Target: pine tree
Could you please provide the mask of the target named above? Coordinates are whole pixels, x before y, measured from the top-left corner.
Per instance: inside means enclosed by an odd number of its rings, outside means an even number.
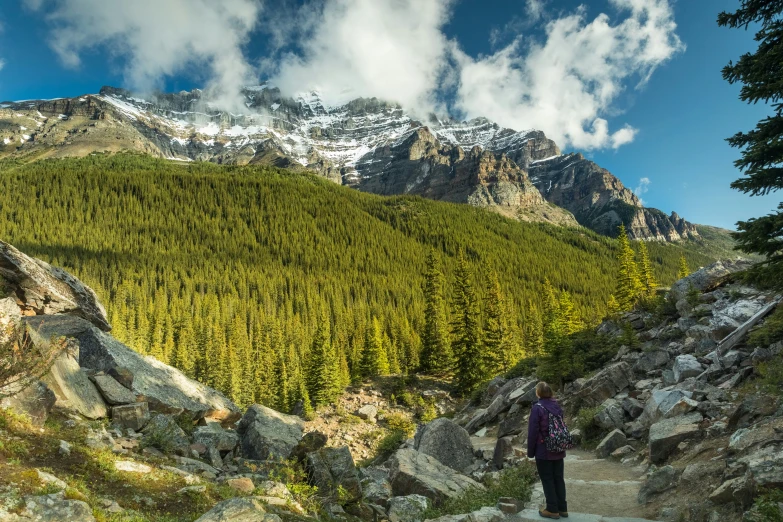
[[[499,374],[510,368],[511,336],[506,305],[497,274],[494,270],[489,273],[484,312],[485,319],[483,333],[483,352],[484,370],[490,376]]]
[[[620,312],[620,308],[618,303],[614,295],[610,295],[607,305],[607,309],[608,317],[613,318],[618,317]]]
[[[618,272],[616,286],[616,298],[621,310],[624,311],[631,310],[636,304],[644,288],[640,277],[638,268],[635,259],[635,253],[628,238],[625,226],[621,224],[619,228],[620,232],[618,237],[619,247],[618,259],[620,264]]]
[[[525,319],[524,330],[524,337],[525,355],[528,357],[537,357],[542,354],[544,342],[543,335],[543,328],[542,317],[537,306],[533,302],[528,301],[527,311]]]
[[[647,297],[652,297],[654,294],[658,284],[655,278],[646,243],[643,241],[639,241],[639,270],[642,284],[644,288],[644,292]]]
[[[180,328],[178,338],[171,357],[170,364],[180,370],[189,377],[194,378],[195,376],[196,354],[195,337],[191,321],[188,321]]]
[[[430,374],[441,375],[449,372],[453,366],[453,355],[449,338],[448,325],[446,317],[444,293],[445,279],[440,269],[434,250],[430,250],[427,260],[427,270],[425,275],[424,292],[425,305],[424,318],[425,322],[422,338],[422,346],[420,360],[422,372]]]
[[[371,377],[385,375],[389,375],[389,366],[384,337],[380,324],[377,318],[373,317],[371,325],[367,330],[365,340],[365,346],[363,351],[362,366],[362,373],[364,377]]]
[[[754,130],[738,133],[727,140],[732,147],[742,149],[742,156],[734,165],[743,173],[743,177],[733,182],[732,188],[754,196],[762,196],[783,188],[783,119],[783,85],[781,67],[783,60],[783,3],[779,0],[742,0],[740,9],[732,13],[722,12],[718,18],[718,25],[733,28],[747,28],[751,25],[759,27],[754,39],[760,44],[755,52],[743,54],[736,63],[730,62],[723,70],[723,76],[730,84],[741,83],[740,100],[755,104],[759,102],[770,105],[773,114],[759,122]],[[738,232],[733,235],[743,252],[763,255],[767,258],[749,272],[752,279],[778,287],[783,287],[783,243],[780,239],[783,235],[783,201],[775,213],[737,223]]]
[[[334,397],[333,392],[334,382],[338,380],[338,376],[335,370],[335,359],[331,345],[329,323],[325,315],[320,323],[311,348],[307,376],[307,390],[313,405],[317,406],[329,404]]]
[[[486,378],[481,351],[478,302],[472,285],[471,274],[464,252],[459,250],[457,269],[455,275],[452,321],[452,347],[455,358],[455,373],[454,378],[456,389],[461,393],[466,394],[472,392]]]
[[[688,266],[687,261],[684,255],[681,255],[679,259],[678,271],[676,276],[677,280],[681,279],[688,276],[690,274],[690,270]]]

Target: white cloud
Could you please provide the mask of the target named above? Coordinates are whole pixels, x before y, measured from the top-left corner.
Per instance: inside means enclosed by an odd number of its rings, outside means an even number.
[[[4,68],[5,64],[5,60],[1,59],[0,60],[0,70],[2,70]]]
[[[645,204],[641,196],[648,192],[651,182],[648,177],[643,177],[639,179],[639,183],[633,192],[638,197],[641,204]]]
[[[533,128],[543,130],[558,143],[583,149],[616,148],[633,140],[636,130],[629,126],[610,132],[606,117],[613,109],[613,105],[630,80],[643,85],[657,67],[684,48],[675,32],[676,26],[668,0],[610,0],[613,5],[628,16],[614,26],[606,14],[601,14],[591,21],[587,21],[584,10],[550,21],[546,27],[546,38],[544,42],[518,40],[492,55],[475,59],[459,51],[455,51],[460,67],[460,83],[457,95],[457,105],[468,117],[485,116],[505,126],[518,129]]]
[[[149,90],[160,86],[161,78],[194,70],[203,71],[208,77],[207,88],[211,90],[215,102],[229,109],[237,106],[239,87],[255,80],[255,74],[243,55],[242,48],[258,19],[261,8],[260,0],[223,0],[216,2],[209,0],[138,0],[117,2],[102,0],[51,0],[52,6],[46,5],[47,17],[54,27],[49,43],[67,66],[80,66],[80,54],[86,50],[104,44],[112,53],[125,58],[125,75],[129,87],[140,90]],[[45,0],[25,0],[30,8],[42,8]]]
[[[358,97],[374,97],[397,102],[412,110],[425,111],[435,108],[435,95],[444,74],[448,41],[441,28],[448,20],[450,4],[448,0],[329,0],[311,14],[319,20],[301,42],[302,53],[284,55],[275,72],[273,81],[285,92],[291,93],[315,88],[328,103],[339,103]]]
[[[546,12],[546,8],[547,0],[526,0],[526,4],[525,9],[527,15],[531,21],[537,21],[543,18]]]

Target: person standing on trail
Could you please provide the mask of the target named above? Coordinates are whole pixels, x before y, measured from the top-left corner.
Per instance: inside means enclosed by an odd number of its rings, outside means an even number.
[[[538,474],[541,479],[546,501],[546,509],[539,509],[539,515],[544,518],[554,519],[567,518],[568,514],[564,476],[564,460],[567,449],[571,449],[574,445],[570,435],[563,421],[563,410],[553,396],[553,392],[550,386],[544,382],[539,382],[536,387],[536,395],[539,400],[533,405],[529,420],[527,458],[535,458]]]

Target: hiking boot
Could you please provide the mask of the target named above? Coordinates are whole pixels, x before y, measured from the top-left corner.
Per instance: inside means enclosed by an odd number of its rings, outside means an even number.
[[[563,512],[562,510],[559,514],[561,518],[568,518],[569,516],[567,511]]]
[[[560,519],[560,514],[556,512],[551,512],[545,509],[543,510],[539,509],[539,514],[542,518],[555,519]]]

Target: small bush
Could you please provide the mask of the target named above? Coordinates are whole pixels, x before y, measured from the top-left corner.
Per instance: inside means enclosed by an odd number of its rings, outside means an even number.
[[[574,420],[575,425],[581,431],[583,441],[586,442],[594,441],[601,435],[601,430],[594,420],[595,415],[600,411],[601,406],[590,408],[583,408],[579,410]]]
[[[437,408],[435,406],[434,401],[430,400],[428,401],[420,397],[419,399],[420,403],[419,407],[417,409],[417,414],[420,421],[424,423],[427,423],[437,418],[438,414]]]
[[[778,308],[769,316],[761,326],[750,334],[748,338],[748,345],[753,347],[762,346],[764,347],[783,340],[783,306],[778,306]]]
[[[783,490],[768,490],[763,492],[760,496],[756,498],[754,505],[750,512],[749,516],[746,520],[754,522],[783,522],[783,511],[780,506],[783,505]]]
[[[485,482],[486,489],[471,488],[464,491],[461,495],[448,499],[440,507],[430,507],[425,513],[424,519],[430,519],[448,515],[453,515],[472,512],[486,506],[495,506],[501,497],[510,497],[526,503],[530,498],[533,484],[536,476],[534,466],[528,463],[524,464],[501,471],[497,479],[490,479]]]
[[[390,431],[397,431],[401,432],[405,435],[405,439],[415,434],[416,426],[411,419],[404,415],[399,413],[390,413],[385,416],[385,421],[386,425]]]
[[[143,436],[140,442],[140,448],[152,447],[156,448],[166,454],[174,453],[174,426],[167,426],[160,428],[151,430]]]
[[[765,390],[770,393],[783,396],[783,356],[779,355],[774,359],[757,365],[756,369],[760,376],[760,383]]]
[[[695,307],[701,304],[701,292],[697,289],[691,284],[688,289],[686,293],[685,298],[687,302],[691,307]]]

